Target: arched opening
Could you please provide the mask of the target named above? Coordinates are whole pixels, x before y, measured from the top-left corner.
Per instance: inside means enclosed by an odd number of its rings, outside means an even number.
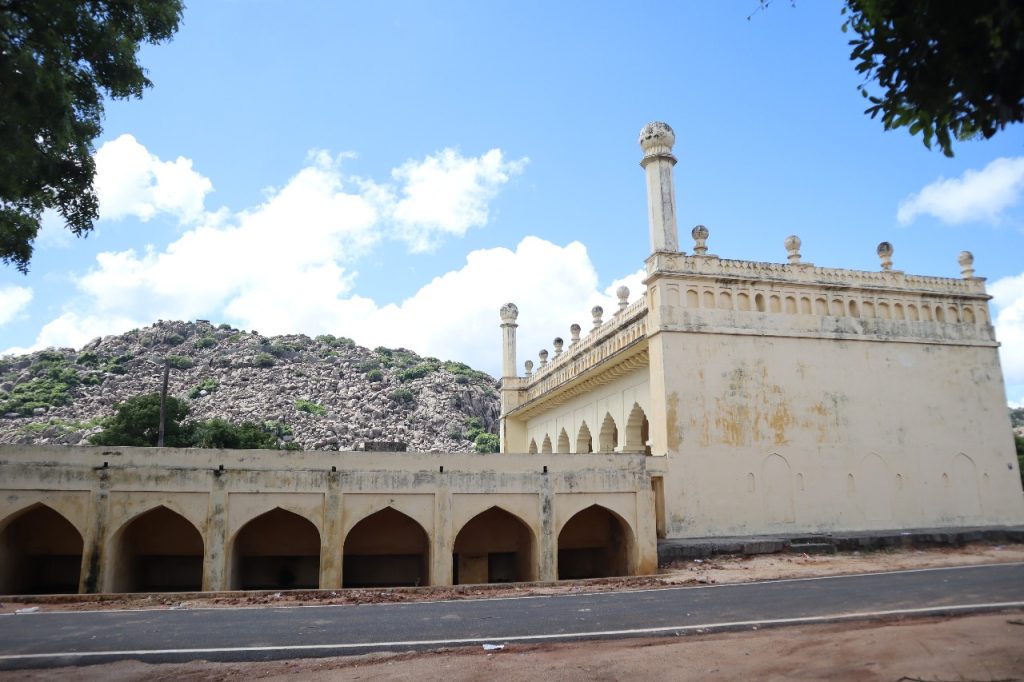
[[[863,318],[872,318],[876,317],[874,302],[870,301],[863,301],[862,305],[862,309],[861,313]]]
[[[801,297],[800,302],[800,310],[801,314],[810,315],[812,311],[811,302],[810,297]]]
[[[83,546],[83,539],[77,529],[60,513],[45,505],[36,505],[11,518],[0,533],[0,594],[50,594],[78,592]]]
[[[632,533],[627,524],[609,510],[599,505],[593,505],[574,515],[563,527],[558,537],[558,579],[571,579],[594,578],[631,575],[631,559],[634,549],[634,541]]]
[[[884,302],[879,302],[877,310],[878,312],[878,317],[882,319],[891,319],[890,309],[888,303]]]
[[[727,291],[724,291],[719,294],[719,308],[724,309],[732,309],[732,300],[731,293]]]
[[[970,324],[975,324],[975,317],[973,311],[971,307],[964,307],[964,321]]]
[[[498,507],[492,507],[473,518],[463,526],[456,537],[453,547],[453,580],[455,584],[505,583],[536,580],[537,576],[533,533],[521,519]]]
[[[599,446],[601,452],[613,452],[618,445],[618,430],[614,420],[609,413],[606,413],[601,428],[599,435]]]
[[[551,440],[549,435],[545,435],[542,444],[542,448],[541,452],[544,454],[550,454],[553,452]]]
[[[824,316],[829,314],[827,302],[825,298],[817,298],[815,301],[815,306],[816,314]]]
[[[780,296],[773,294],[769,297],[769,306],[770,312],[775,313],[780,313],[782,310],[782,305]]]
[[[529,454],[538,454],[538,448],[536,442],[536,440],[531,438],[528,450]]]
[[[919,321],[918,309],[915,304],[907,304],[907,313],[909,320],[914,321]]]
[[[905,320],[905,315],[904,306],[900,303],[893,303],[893,319],[900,320]]]
[[[787,296],[785,300],[785,312],[788,314],[797,314],[797,307],[796,298],[792,296]]]
[[[747,311],[751,310],[750,299],[748,294],[743,292],[737,293],[737,309],[741,311]]]
[[[160,506],[139,515],[126,524],[114,537],[111,588],[115,592],[152,592],[197,591],[202,589],[204,545],[202,536],[195,526],[184,517],[164,506]]]
[[[592,435],[585,421],[582,421],[577,437],[576,448],[576,453],[589,453],[593,452]]]
[[[343,548],[343,587],[419,586],[429,584],[429,539],[425,530],[412,518],[392,508],[388,507],[359,521],[347,534]]]
[[[712,309],[716,307],[715,302],[715,296],[713,291],[705,290],[703,293],[704,302],[703,305],[704,308]]]
[[[857,300],[850,300],[848,306],[849,312],[849,316],[855,318],[860,316]]]
[[[765,299],[762,293],[757,293],[755,296],[755,307],[758,312],[765,312]]]
[[[557,445],[557,453],[570,453],[570,443],[569,438],[564,428],[562,428],[558,436]]]
[[[316,589],[319,584],[319,574],[321,539],[318,531],[312,522],[296,514],[278,507],[250,521],[238,531],[233,544],[231,589]]]

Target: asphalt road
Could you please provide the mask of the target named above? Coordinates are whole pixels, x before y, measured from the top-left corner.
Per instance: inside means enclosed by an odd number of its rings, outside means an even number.
[[[1017,563],[739,584],[672,588],[606,593],[419,603],[257,608],[228,608],[12,614],[0,615],[0,669],[77,665],[131,659],[159,662],[198,660],[240,661],[324,656],[510,642],[555,641],[668,634],[916,614],[938,614],[1024,607],[1024,563]]]

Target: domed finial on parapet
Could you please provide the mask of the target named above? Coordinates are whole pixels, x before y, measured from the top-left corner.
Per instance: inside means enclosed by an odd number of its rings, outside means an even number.
[[[628,288],[624,284],[617,289],[616,293],[618,300],[618,307],[619,309],[617,314],[623,312],[628,305],[628,299],[630,292]]]
[[[969,279],[974,277],[974,271],[973,266],[974,258],[972,253],[968,251],[963,251],[959,254],[958,261],[961,268],[962,278]]]
[[[791,264],[796,264],[801,262],[801,257],[800,250],[802,243],[801,239],[795,235],[791,235],[785,239],[784,244],[788,254],[788,262]]]
[[[655,121],[651,122],[644,126],[640,133],[639,139],[639,143],[646,156],[650,156],[664,154],[670,154],[675,142],[675,138],[674,131],[667,123]]]
[[[882,241],[877,248],[877,255],[880,257],[882,270],[889,271],[892,269],[892,255],[894,251],[893,245],[886,241]]]
[[[591,311],[593,320],[593,328],[596,329],[602,325],[603,308],[600,306],[594,306]]]
[[[545,349],[540,350],[538,355],[539,357],[539,363],[541,367],[545,366],[548,362],[548,358],[549,352]]]
[[[528,378],[532,376],[534,364],[531,360],[526,360],[524,364],[526,377]]]
[[[556,357],[562,354],[563,348],[564,343],[562,337],[555,337],[553,340],[554,353]]]
[[[581,328],[579,324],[574,323],[570,326],[571,344],[575,344],[580,340]]]
[[[509,302],[500,307],[500,317],[503,324],[511,324],[515,323],[519,313],[517,306],[513,303]]]
[[[701,256],[706,255],[707,251],[707,247],[706,243],[709,236],[709,231],[704,225],[697,225],[692,229],[691,234],[695,242],[694,249],[694,254]]]

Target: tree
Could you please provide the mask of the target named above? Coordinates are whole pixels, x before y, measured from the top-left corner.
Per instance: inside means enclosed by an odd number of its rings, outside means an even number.
[[[56,209],[74,235],[87,235],[97,217],[98,203],[93,187],[94,174],[93,141],[102,131],[103,95],[116,99],[140,98],[144,89],[152,85],[136,57],[141,43],[166,42],[177,31],[183,8],[181,0],[0,0],[0,260],[27,273],[43,209]]]
[[[119,405],[115,415],[106,420],[101,431],[90,438],[92,445],[153,447],[157,445],[159,429],[160,393],[154,393],[134,397]],[[191,445],[193,436],[191,427],[182,423],[189,411],[187,403],[172,396],[166,396],[165,445],[169,447],[187,447]]]
[[[868,82],[857,87],[872,104],[865,112],[873,118],[880,116],[885,130],[907,127],[911,135],[921,134],[925,145],[930,149],[933,138],[946,156],[953,156],[952,142],[978,136],[989,138],[1009,124],[1024,121],[1024,4],[1016,0],[927,1],[893,0],[845,0],[843,31],[853,30],[851,59]],[[876,80],[883,92],[879,95],[869,93],[868,81]]]
[[[192,443],[193,447],[208,448],[237,449],[278,449],[278,439],[277,434],[262,428],[253,422],[244,422],[240,425],[236,426],[224,420],[218,419],[211,419],[195,425]]]

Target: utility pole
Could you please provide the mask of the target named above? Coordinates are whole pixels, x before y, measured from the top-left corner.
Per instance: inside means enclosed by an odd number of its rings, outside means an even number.
[[[159,424],[158,438],[157,447],[164,447],[165,433],[166,400],[169,380],[169,364],[165,359],[162,386],[160,397]]]

